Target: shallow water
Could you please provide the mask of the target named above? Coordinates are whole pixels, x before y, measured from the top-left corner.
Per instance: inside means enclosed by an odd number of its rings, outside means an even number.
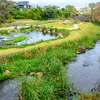
[[[8,80],[10,79],[0,82],[0,100],[18,100],[18,96],[19,90],[20,89],[19,86],[20,82],[19,84],[18,80]]]
[[[100,42],[99,40],[97,44],[96,42],[95,48],[90,50],[88,50],[83,54],[78,55],[78,59],[74,62],[70,62],[69,64],[68,73],[70,77],[69,76],[69,80],[70,82],[75,84],[79,86],[79,88],[80,92],[88,90],[86,91],[89,92],[100,92]]]
[[[47,40],[54,39],[58,38],[58,36],[49,34],[45,34],[41,32],[37,32],[33,31],[34,32],[24,33],[12,33],[13,35],[22,36],[26,36],[28,39],[25,40],[17,43],[17,45],[20,45],[26,43],[31,44],[29,43],[37,42],[43,40]]]

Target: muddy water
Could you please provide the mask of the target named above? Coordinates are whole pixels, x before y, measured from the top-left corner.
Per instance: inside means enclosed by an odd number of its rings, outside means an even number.
[[[70,62],[69,65],[68,73],[70,77],[69,76],[69,81],[79,86],[79,88],[80,92],[88,90],[86,91],[91,92],[100,92],[100,42],[99,40],[97,44],[96,42],[95,48],[90,50],[88,50],[83,54],[78,55],[78,59],[74,62]]]
[[[19,88],[20,82],[19,84],[18,80],[7,80],[0,82],[0,100],[18,100],[19,89],[21,88]]]

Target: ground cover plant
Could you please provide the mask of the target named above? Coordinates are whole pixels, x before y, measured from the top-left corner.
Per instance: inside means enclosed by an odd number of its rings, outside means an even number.
[[[20,37],[16,37],[14,40],[10,41],[5,41],[4,44],[11,45],[9,44],[14,44],[18,42],[22,42],[21,41],[26,39],[26,36],[22,36]]]
[[[64,22],[57,22],[55,23],[49,23],[45,26],[50,27],[57,27],[60,28],[58,27],[69,28],[73,28],[73,23],[72,25],[64,24]]]

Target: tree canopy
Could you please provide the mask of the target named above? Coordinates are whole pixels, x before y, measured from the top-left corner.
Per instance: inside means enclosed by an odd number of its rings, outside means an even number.
[[[5,24],[5,18],[7,18],[9,13],[12,8],[13,2],[12,1],[4,0],[0,0],[0,20],[1,22],[1,18]]]

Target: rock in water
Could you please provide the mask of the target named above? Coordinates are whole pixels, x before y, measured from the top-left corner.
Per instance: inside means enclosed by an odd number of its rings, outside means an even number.
[[[85,46],[79,46],[79,51],[83,53],[84,53],[86,49]]]
[[[55,30],[51,30],[53,31],[50,33],[55,34]]]
[[[80,54],[80,52],[78,51],[76,51],[76,54]]]

